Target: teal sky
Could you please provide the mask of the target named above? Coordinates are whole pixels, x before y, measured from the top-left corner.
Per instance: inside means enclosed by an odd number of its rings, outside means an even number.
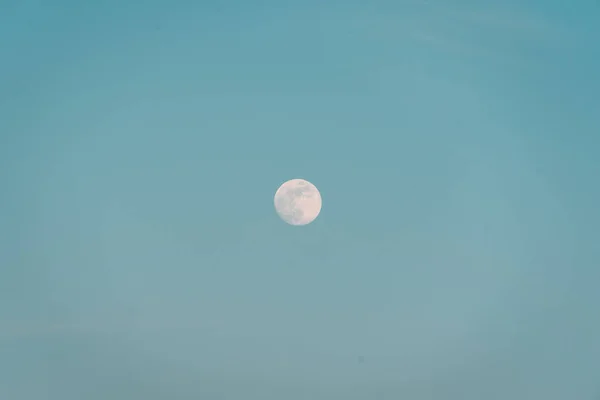
[[[593,399],[600,395],[600,250],[599,239],[600,169],[600,3],[595,1],[415,2],[240,2],[214,3],[171,1],[148,2],[0,0],[0,398],[13,400],[260,399],[554,400]],[[321,189],[324,209],[313,225],[289,227],[274,213],[272,196],[283,180],[305,178]]]

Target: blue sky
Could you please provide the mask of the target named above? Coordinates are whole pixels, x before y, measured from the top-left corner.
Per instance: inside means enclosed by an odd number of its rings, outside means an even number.
[[[597,2],[377,2],[228,3],[207,5],[200,2],[20,2],[4,0],[0,6],[0,399],[58,399],[375,399],[591,399],[600,395],[598,368],[600,349],[598,210],[600,53],[600,7]],[[323,208],[318,220],[305,227],[288,227],[274,213],[272,197],[283,180],[305,178],[322,190]]]

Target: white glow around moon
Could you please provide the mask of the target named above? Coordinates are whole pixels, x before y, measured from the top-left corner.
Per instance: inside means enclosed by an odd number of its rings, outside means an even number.
[[[315,220],[321,211],[322,201],[321,196],[317,188],[311,183],[302,179],[292,179],[282,184],[277,191],[274,198],[275,209],[280,218],[287,223],[293,225],[306,225]]]

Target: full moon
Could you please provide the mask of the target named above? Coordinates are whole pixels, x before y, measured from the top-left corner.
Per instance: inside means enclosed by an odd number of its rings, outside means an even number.
[[[321,195],[316,187],[311,183],[302,179],[292,179],[282,184],[275,193],[274,202],[276,211],[282,220],[291,225],[299,226],[308,224],[315,220],[321,211],[322,203]]]

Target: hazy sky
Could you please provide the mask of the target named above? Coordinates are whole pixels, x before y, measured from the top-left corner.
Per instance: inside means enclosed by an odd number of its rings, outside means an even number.
[[[331,400],[339,399],[474,400],[593,399],[600,395],[600,233],[600,115],[600,3],[596,1],[458,1],[365,1],[241,2],[127,1],[0,0],[0,398],[14,400],[156,400],[160,399]],[[279,184],[290,178],[307,178],[321,190],[324,208],[316,222],[304,227],[290,227],[276,217],[272,198]]]

